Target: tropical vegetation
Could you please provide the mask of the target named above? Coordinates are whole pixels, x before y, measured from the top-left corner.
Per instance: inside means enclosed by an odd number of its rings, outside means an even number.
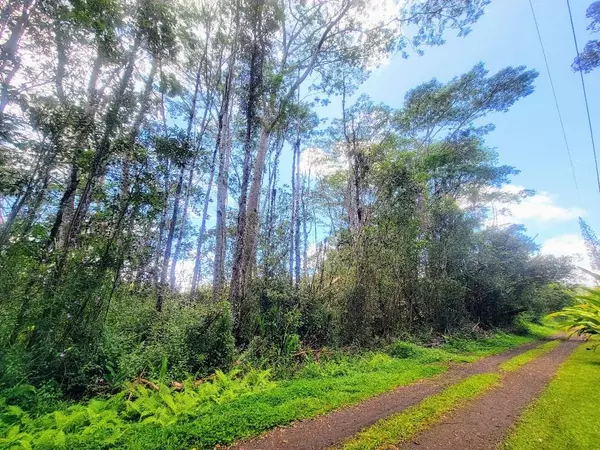
[[[164,448],[198,442],[206,448],[327,410],[444,370],[438,362],[458,357],[447,349],[462,349],[463,360],[494,350],[492,335],[507,348],[532,339],[504,332],[528,333],[529,323],[573,303],[570,259],[543,254],[522,225],[499,225],[494,204],[511,205],[535,193],[506,187],[518,169],[499,164],[497,151],[486,143],[494,117],[533,93],[538,72],[516,64],[490,72],[482,62],[448,80],[432,79],[405,92],[404,103],[394,108],[360,94],[360,86],[375,68],[397,54],[408,57],[444,43],[446,35],[466,36],[485,10],[490,0],[368,0],[5,0],[0,17],[0,388],[2,444],[20,446]],[[415,343],[443,348],[425,350]]]

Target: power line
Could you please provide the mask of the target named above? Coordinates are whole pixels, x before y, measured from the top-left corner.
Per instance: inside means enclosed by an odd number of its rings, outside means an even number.
[[[553,80],[550,69],[541,34],[532,1],[528,0],[531,10],[538,37],[544,60],[553,95],[554,101],[558,116],[570,165],[572,172],[573,179],[579,201],[580,201],[580,194],[576,174],[573,163],[570,148],[568,142],[563,120],[559,105]]]
[[[572,31],[576,52],[579,70],[584,97],[591,140],[594,158],[598,187],[600,192],[600,175],[598,167],[598,163],[593,131],[586,88],[584,79],[583,72],[580,62],[580,56],[573,19],[571,8],[569,0],[567,0],[567,3],[569,14]]]

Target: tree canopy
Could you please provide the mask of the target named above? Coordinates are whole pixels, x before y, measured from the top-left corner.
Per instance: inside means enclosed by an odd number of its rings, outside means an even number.
[[[45,0],[6,0],[0,18],[0,349],[0,362],[5,368],[0,384],[55,382],[67,395],[76,396],[115,389],[107,380],[130,379],[143,373],[204,374],[232,364],[236,350],[272,357],[295,354],[301,346],[369,345],[398,335],[429,330],[440,333],[466,328],[508,326],[520,312],[540,316],[565,299],[557,287],[572,270],[567,259],[544,256],[522,226],[492,226],[489,220],[489,200],[499,197],[517,202],[527,194],[501,191],[518,169],[498,163],[497,151],[486,144],[493,114],[503,113],[533,92],[537,71],[513,65],[491,74],[482,63],[448,81],[434,79],[407,91],[403,105],[387,106],[360,94],[360,86],[373,68],[397,54],[410,55],[443,43],[448,33],[464,37],[484,12],[489,0],[413,0],[406,2],[351,0]],[[323,117],[323,106],[335,97],[342,102],[337,117]],[[587,12],[597,26],[597,2]]]

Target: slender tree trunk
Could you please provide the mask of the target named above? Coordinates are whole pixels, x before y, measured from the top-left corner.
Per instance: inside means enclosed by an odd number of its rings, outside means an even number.
[[[273,257],[275,249],[275,245],[272,241],[272,236],[274,228],[274,210],[277,190],[276,188],[279,160],[281,150],[285,141],[283,133],[280,133],[275,143],[272,151],[274,155],[269,167],[266,194],[261,209],[265,216],[266,244],[263,255],[263,273],[267,279],[272,277],[273,273]]]
[[[232,276],[230,288],[230,300],[232,307],[234,323],[236,328],[239,324],[241,305],[245,293],[249,275],[248,258],[248,249],[246,239],[248,235],[247,229],[248,203],[248,188],[250,181],[252,163],[251,159],[256,130],[258,123],[256,115],[260,94],[259,89],[262,84],[262,76],[265,44],[262,40],[262,10],[263,2],[256,2],[252,17],[253,37],[250,64],[249,83],[246,110],[246,129],[244,143],[244,158],[241,190],[238,205],[238,214],[236,240],[232,270]],[[266,133],[261,133],[259,148],[257,152],[254,173],[257,174],[257,166],[260,165],[260,181],[262,181],[262,173],[264,166],[266,152],[265,143],[268,148],[268,141]]]
[[[8,240],[13,226],[19,213],[23,207],[26,201],[29,196],[27,189],[26,192],[22,195],[16,199],[13,205],[10,210],[8,216],[0,229],[0,250]]]
[[[83,220],[87,214],[91,200],[92,193],[99,177],[103,174],[110,148],[111,140],[113,134],[118,124],[118,115],[125,98],[124,95],[131,81],[135,64],[136,57],[141,44],[141,36],[137,34],[131,50],[122,76],[113,98],[112,103],[105,117],[105,129],[92,161],[90,172],[85,186],[68,228],[67,237],[68,242],[77,234]]]
[[[62,247],[66,242],[67,227],[71,220],[74,209],[74,202],[75,194],[79,184],[79,159],[86,141],[92,130],[95,115],[96,91],[96,87],[99,77],[103,61],[100,50],[98,50],[93,66],[88,84],[86,105],[83,120],[78,125],[78,136],[74,147],[70,166],[68,183],[59,204],[52,229],[50,234],[49,245],[54,245],[57,238],[61,235],[59,247]]]
[[[164,292],[167,285],[168,271],[172,248],[174,234],[179,212],[179,206],[181,198],[182,188],[185,171],[185,166],[181,166],[179,174],[176,189],[171,220],[169,226],[163,259],[158,292],[156,303],[156,310],[161,313],[162,309],[164,297]]]
[[[23,229],[20,236],[26,236],[31,230],[36,219],[38,213],[45,197],[48,186],[50,180],[51,168],[52,163],[48,162],[45,168],[45,172],[42,179],[36,195],[34,201],[29,205]]]
[[[130,167],[131,163],[130,159],[134,152],[136,143],[150,105],[150,98],[153,88],[154,82],[158,67],[158,60],[153,58],[149,74],[144,85],[144,89],[140,98],[140,106],[129,135],[127,150],[128,150],[123,159],[121,187],[121,197],[124,198],[129,195],[130,181]]]
[[[269,202],[266,206],[267,216],[267,226],[268,232],[267,239],[270,243],[274,228],[274,224],[276,201],[277,187],[280,158],[283,147],[285,143],[285,139],[283,135],[275,151],[272,174],[272,179],[270,182],[270,187]]]
[[[52,145],[46,152],[42,166],[43,175],[35,199],[31,205],[29,205],[27,217],[21,234],[24,236],[28,234],[34,224],[38,211],[41,206],[44,199],[49,182],[51,173],[54,167],[55,161],[59,155],[63,153],[64,149],[62,138],[65,130],[64,123],[51,134]],[[57,21],[54,28],[55,43],[57,52],[57,64],[55,80],[55,88],[58,100],[66,113],[68,109],[67,100],[64,91],[63,83],[66,70],[69,38],[61,27]]]
[[[296,166],[297,140],[293,146],[293,153],[291,181],[291,212],[289,228],[290,239],[289,242],[289,273],[290,283],[294,285],[294,262],[295,260],[294,255],[295,247],[294,242],[296,215]]]
[[[222,292],[225,282],[226,235],[227,219],[227,206],[229,175],[229,169],[231,157],[230,117],[229,104],[229,96],[231,96],[231,88],[226,93],[227,105],[225,116],[222,120],[223,125],[219,127],[220,132],[219,137],[219,166],[217,184],[217,198],[216,219],[215,254],[213,274],[213,302],[219,301],[222,296]]]
[[[306,203],[308,192],[307,192],[310,188],[310,173],[306,182],[306,190],[304,182],[303,185],[301,199],[302,216],[303,232],[303,277],[308,279],[308,241],[309,231],[307,225],[307,212]]]
[[[232,276],[230,290],[230,300],[236,323],[239,318],[239,310],[241,298],[245,293],[244,284],[246,269],[244,262],[244,255],[246,231],[248,191],[251,169],[252,131],[253,125],[249,123],[244,150],[244,156],[243,169],[241,188],[238,204],[238,211],[236,241],[232,271]]]
[[[2,59],[0,65],[0,72],[4,71],[7,62],[16,62],[20,41],[29,23],[30,17],[36,6],[36,0],[25,0],[22,4],[21,14],[14,23],[12,27],[10,36],[2,46],[2,53],[1,55]]]
[[[218,125],[219,168],[217,182],[217,196],[215,242],[215,253],[213,273],[213,292],[212,297],[214,303],[221,300],[225,283],[226,236],[227,220],[227,206],[229,175],[229,169],[231,157],[231,148],[230,119],[232,112],[233,100],[233,80],[238,50],[240,26],[240,2],[236,5],[235,30],[235,36],[233,40],[231,55],[224,90],[222,103],[219,114]]]
[[[57,53],[57,65],[55,82],[55,86],[58,99],[63,106],[66,104],[66,98],[63,85],[63,82],[66,71],[68,44],[69,39],[63,29],[62,30],[59,20],[55,24],[55,41]]]
[[[301,250],[300,246],[301,240],[301,232],[300,227],[301,223],[300,210],[300,188],[301,190],[300,181],[300,140],[298,137],[296,144],[296,155],[295,153],[296,161],[296,171],[295,175],[296,179],[295,183],[296,185],[296,195],[294,199],[295,219],[295,232],[294,236],[295,256],[295,284],[297,288],[300,282],[301,268]]]
[[[189,203],[189,199],[191,194],[194,174],[196,166],[196,154],[192,161],[188,176],[188,180],[186,186],[180,224],[178,229],[175,247],[172,258],[169,277],[169,286],[171,290],[174,290],[176,286],[176,269],[177,263],[180,258],[185,232]]]
[[[194,156],[190,170],[189,175],[181,221],[178,234],[175,250],[171,264],[170,279],[170,288],[174,290],[176,283],[176,266],[180,256],[184,236],[190,195],[192,187],[193,176],[195,168],[198,149]],[[189,142],[191,137],[191,133],[196,112],[196,107],[199,93],[202,67],[202,59],[196,72],[194,91],[188,119],[186,138]],[[210,108],[210,100],[204,112],[200,142],[203,138],[206,126],[207,114]],[[207,50],[206,46],[208,42],[207,38],[204,52],[206,57]]]
[[[15,200],[7,218],[0,229],[0,249],[4,246],[10,236],[11,231],[14,224],[22,209],[29,201],[35,190],[37,176],[44,165],[45,167],[44,161],[47,156],[46,153],[42,152],[37,159],[32,173],[25,188],[25,191],[19,196]]]
[[[266,157],[269,145],[270,134],[265,127],[261,127],[258,147],[257,151],[253,177],[248,200],[247,228],[244,249],[244,256],[242,264],[242,277],[243,289],[244,294],[253,270],[256,265],[256,258],[258,230],[260,219],[259,205]]]
[[[5,109],[9,102],[9,92],[11,85],[13,79],[21,65],[17,62],[15,62],[11,70],[7,75],[3,83],[2,82],[2,87],[0,93],[0,124],[3,118]]]
[[[197,241],[195,263],[192,282],[191,297],[194,298],[199,282],[201,274],[201,264],[202,248],[206,226],[207,217],[215,171],[216,171],[216,159],[218,152],[218,145],[215,145],[211,161],[211,167],[203,208],[200,228]]]
[[[165,171],[163,207],[161,213],[157,233],[157,242],[155,251],[154,268],[154,276],[155,288],[158,293],[160,286],[161,262],[163,239],[164,241],[164,233],[167,226],[168,205],[170,185],[170,164],[167,160]]]
[[[15,8],[19,2],[18,0],[8,0],[8,2],[0,14],[0,39],[2,39],[5,31],[10,19],[13,12]]]
[[[36,0],[24,0],[22,8],[22,12],[12,27],[10,36],[4,44],[0,48],[0,73],[4,72],[9,62],[13,65],[3,82],[0,92],[0,120],[1,122],[6,107],[9,102],[9,91],[12,80],[20,67],[19,59],[17,55],[20,41],[25,32],[32,14],[37,5]]]

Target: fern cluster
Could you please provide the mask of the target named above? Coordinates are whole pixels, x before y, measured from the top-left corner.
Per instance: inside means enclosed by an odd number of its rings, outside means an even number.
[[[264,390],[272,386],[269,371],[251,370],[242,375],[237,369],[226,374],[218,370],[211,381],[196,385],[191,378],[183,382],[183,389],[174,389],[160,382],[156,385],[158,390],[151,389],[138,383],[130,383],[125,390],[107,399],[94,399],[85,404],[79,404],[34,418],[18,406],[6,404],[6,399],[0,397],[0,447],[11,449],[47,448],[51,449],[76,448],[78,443],[94,443],[97,447],[104,448],[115,446],[126,432],[135,424],[156,424],[160,426],[167,426],[193,419],[206,413],[216,404],[220,405],[236,399],[242,396]]]

